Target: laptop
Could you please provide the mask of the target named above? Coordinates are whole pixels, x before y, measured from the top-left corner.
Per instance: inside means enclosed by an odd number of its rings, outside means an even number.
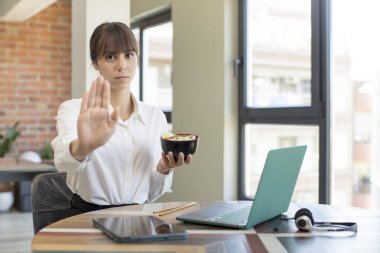
[[[269,150],[264,167],[253,203],[252,205],[246,204],[221,203],[210,207],[176,217],[177,220],[192,223],[242,229],[249,229],[258,224],[280,215],[288,210],[291,199],[297,180],[306,150],[306,145],[302,146],[291,147]]]

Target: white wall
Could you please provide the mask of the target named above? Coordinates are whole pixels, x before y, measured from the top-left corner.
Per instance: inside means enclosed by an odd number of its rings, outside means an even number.
[[[199,148],[191,165],[180,168],[174,173],[173,192],[162,197],[160,201],[189,200],[228,200],[237,198],[237,81],[233,76],[233,59],[237,57],[238,47],[238,36],[237,1],[231,0],[195,0],[191,1],[137,0],[128,1],[120,0],[72,0],[72,98],[81,97],[86,88],[96,76],[96,72],[92,68],[89,55],[88,43],[92,32],[96,26],[105,21],[121,21],[128,24],[131,10],[131,18],[140,17],[171,5],[172,11],[173,31],[173,127],[175,132],[191,132],[199,134],[201,138]]]
[[[174,173],[173,192],[162,197],[160,201],[189,200],[229,200],[237,198],[237,81],[233,76],[233,59],[237,57],[238,47],[238,13],[238,1],[230,0],[216,0],[168,1],[131,0],[131,19],[143,16],[163,7],[170,5],[172,9],[173,33],[173,110],[172,119],[174,132],[190,132],[199,134],[200,138],[199,148],[191,165],[180,168]]]
[[[117,21],[123,22],[129,25],[130,15],[130,0],[72,0],[72,83],[72,97],[75,98],[81,97],[86,89],[97,76],[98,74],[93,68],[91,64],[89,48],[89,41],[92,33],[95,28],[102,23],[108,21],[108,22]]]

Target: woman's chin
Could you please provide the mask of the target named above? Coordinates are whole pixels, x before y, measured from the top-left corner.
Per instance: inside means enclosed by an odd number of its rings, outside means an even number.
[[[121,80],[118,79],[118,80],[112,82],[111,85],[111,89],[119,90],[122,89],[130,88],[130,82],[129,78],[128,80],[123,79]]]

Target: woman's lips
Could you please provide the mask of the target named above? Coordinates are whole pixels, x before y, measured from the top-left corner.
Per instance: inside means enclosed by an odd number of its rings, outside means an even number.
[[[114,79],[118,80],[126,80],[130,78],[129,76],[119,76]]]

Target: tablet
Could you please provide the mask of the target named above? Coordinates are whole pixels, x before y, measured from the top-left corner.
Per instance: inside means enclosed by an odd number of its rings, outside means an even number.
[[[110,238],[116,242],[135,242],[140,241],[163,240],[171,240],[184,239],[188,237],[187,233],[186,231],[177,229],[170,224],[154,216],[137,216],[133,217],[118,217],[96,218],[93,219],[93,226],[99,229]]]

